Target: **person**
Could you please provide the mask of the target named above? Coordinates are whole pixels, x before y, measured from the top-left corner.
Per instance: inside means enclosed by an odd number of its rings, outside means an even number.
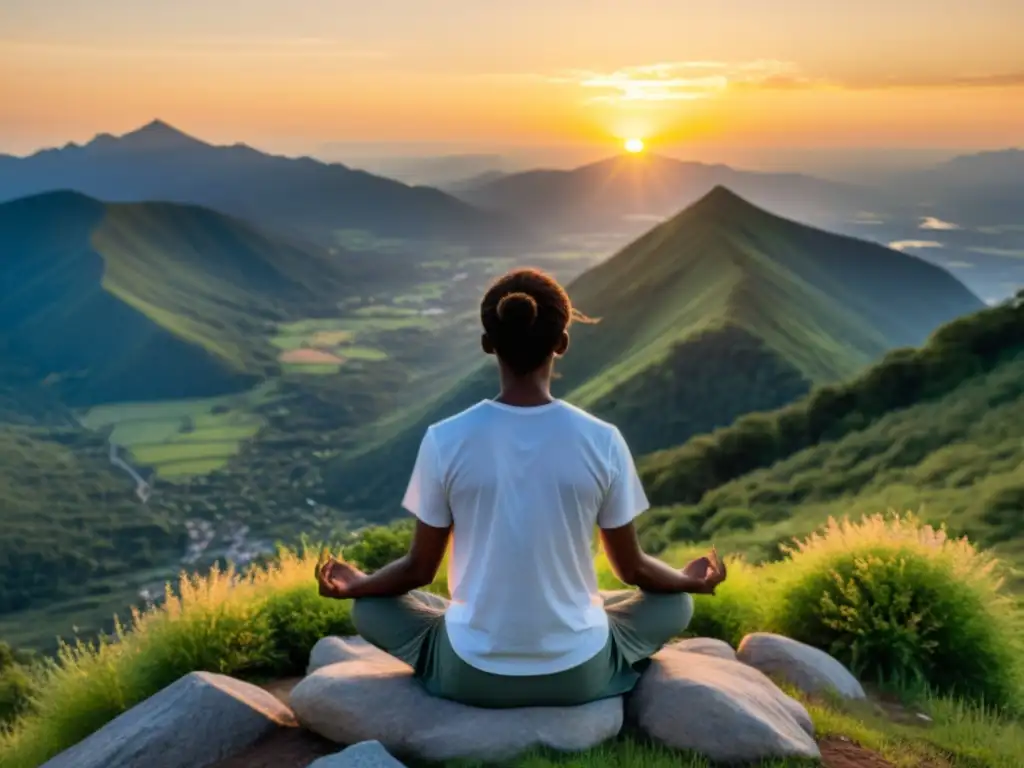
[[[623,694],[632,689],[652,655],[688,626],[694,607],[691,594],[713,594],[728,574],[715,550],[678,571],[642,551],[633,522],[649,506],[630,452],[618,429],[551,395],[554,361],[568,352],[571,322],[592,322],[573,307],[567,293],[552,277],[538,270],[520,269],[497,279],[481,300],[482,350],[497,357],[501,393],[426,429],[402,505],[418,519],[409,552],[369,576],[340,559],[329,558],[317,571],[322,596],[354,600],[352,619],[361,637],[411,666],[429,694],[479,707],[568,706]],[[606,594],[599,592],[593,555],[595,528],[619,580],[638,589]],[[448,573],[451,601],[419,590],[433,581],[452,539]]]

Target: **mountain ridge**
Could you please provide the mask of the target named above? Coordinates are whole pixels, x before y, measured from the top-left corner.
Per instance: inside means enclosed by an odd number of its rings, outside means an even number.
[[[201,205],[280,230],[283,234],[315,236],[322,244],[335,245],[338,233],[347,229],[366,230],[380,235],[487,242],[491,240],[528,240],[523,227],[502,214],[484,211],[433,187],[414,186],[335,163],[324,163],[309,157],[293,158],[265,153],[243,144],[218,146],[190,136],[157,119],[117,138],[103,133],[86,144],[42,150],[25,157],[0,155],[0,202],[60,189],[71,189],[108,202],[142,202],[158,200]]]
[[[269,327],[294,312],[329,308],[348,291],[346,277],[363,268],[364,259],[334,255],[282,241],[234,218],[198,206],[167,203],[105,203],[76,192],[61,191],[36,195],[0,205],[0,240],[6,247],[0,264],[0,338],[22,363],[36,370],[39,379],[55,376],[70,402],[80,403],[215,395],[249,386],[276,364],[276,352],[266,340]]]
[[[817,230],[762,211],[728,189],[718,188],[576,279],[567,287],[576,308],[601,322],[572,328],[570,353],[557,362],[556,394],[619,425],[635,453],[649,452],[729,423],[746,412],[779,407],[807,393],[814,385],[851,376],[893,347],[922,342],[938,324],[984,305],[948,272],[883,247]],[[410,459],[426,425],[495,392],[493,366],[484,363],[402,425],[377,432],[375,445],[336,464],[332,492],[351,503],[365,503],[367,488],[376,502],[403,481],[404,466],[394,469],[396,459]],[[387,477],[377,486],[371,479],[385,453],[389,458]],[[909,296],[894,304],[892,296]]]
[[[711,164],[681,160],[653,154],[614,156],[572,169],[538,169],[509,174],[481,184],[460,187],[457,194],[466,201],[536,223],[538,227],[562,233],[623,231],[635,234],[645,221],[667,217],[699,200],[717,186],[729,187],[777,214],[821,224],[834,224],[854,215],[870,197],[868,191],[855,186],[795,173],[777,173],[738,170],[723,164]]]

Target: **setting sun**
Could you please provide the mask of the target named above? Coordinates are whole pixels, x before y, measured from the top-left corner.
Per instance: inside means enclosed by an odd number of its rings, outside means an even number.
[[[632,153],[641,153],[644,149],[644,142],[640,139],[636,138],[632,138],[625,141],[624,147],[627,152]]]

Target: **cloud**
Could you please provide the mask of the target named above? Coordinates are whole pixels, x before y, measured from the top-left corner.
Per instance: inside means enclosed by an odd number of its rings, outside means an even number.
[[[904,251],[910,249],[939,248],[943,247],[942,243],[935,241],[913,240],[900,240],[891,242],[888,245],[889,248],[899,251]]]
[[[624,67],[608,71],[581,69],[568,70],[549,75],[529,75],[525,76],[554,83],[575,85],[594,94],[587,101],[610,103],[662,102],[687,101],[713,97],[729,90],[794,90],[823,87],[853,90],[882,90],[886,89],[1015,87],[1024,85],[1024,72],[984,74],[941,74],[929,77],[905,76],[826,77],[805,72],[795,62],[767,59],[732,62],[708,60],[658,62]]]
[[[919,229],[926,230],[956,230],[961,228],[957,224],[934,217],[922,217]]]
[[[944,74],[926,77],[920,76],[896,76],[884,77],[848,78],[835,81],[836,85],[853,90],[876,90],[910,88],[914,89],[927,88],[991,88],[1024,86],[1024,71],[1018,72],[970,74]]]
[[[598,92],[589,101],[615,103],[687,101],[711,97],[733,87],[792,87],[804,84],[805,80],[794,63],[771,60],[757,60],[731,63],[727,62],[698,60],[662,62],[624,67],[613,71],[571,70],[546,78],[551,82],[575,84],[582,88]]]

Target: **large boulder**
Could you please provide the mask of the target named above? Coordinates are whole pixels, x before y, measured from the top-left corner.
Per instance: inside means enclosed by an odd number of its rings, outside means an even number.
[[[739,660],[767,674],[790,684],[807,694],[816,695],[829,694],[851,699],[862,699],[866,697],[863,687],[844,665],[826,652],[784,636],[767,633],[754,633],[743,638],[737,652]]]
[[[392,754],[436,762],[459,759],[490,762],[506,760],[533,748],[546,747],[562,751],[585,750],[619,734],[623,720],[623,703],[619,697],[575,707],[546,707],[496,710],[475,708],[431,696],[413,678],[409,666],[370,646],[348,644],[346,652],[356,656],[318,669],[294,687],[289,701],[302,726],[342,745],[377,740]]]
[[[311,674],[321,668],[336,663],[358,659],[367,654],[373,654],[374,648],[364,639],[358,636],[346,637],[329,636],[321,639],[313,647],[307,669],[307,674]]]
[[[776,757],[820,758],[809,715],[801,704],[785,694],[764,674],[739,662],[667,648],[656,655],[629,699],[629,718],[652,738],[670,747],[695,751],[715,761],[728,762],[756,761]]]
[[[734,661],[737,659],[736,651],[726,642],[712,638],[699,637],[680,640],[667,647],[671,649],[685,652],[701,654]]]
[[[379,741],[368,741],[353,745],[335,754],[323,757],[310,764],[307,768],[405,768],[404,764],[391,755]]]
[[[222,675],[204,672],[192,672],[119,716],[79,743],[46,763],[45,768],[203,768],[235,755],[276,729],[296,726],[292,712],[273,695],[253,685]]]

